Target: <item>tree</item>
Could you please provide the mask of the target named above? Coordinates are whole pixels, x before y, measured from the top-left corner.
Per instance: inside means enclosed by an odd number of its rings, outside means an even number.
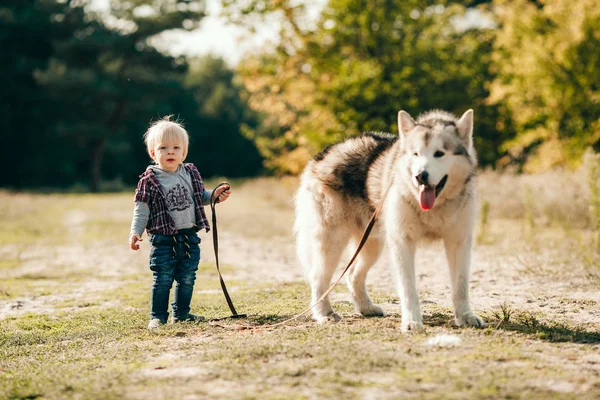
[[[600,52],[600,0],[584,0],[574,3],[567,0],[539,1],[535,4],[524,0],[512,1],[499,0],[494,2],[499,26],[498,36],[494,49],[494,62],[499,72],[491,88],[490,104],[505,104],[513,116],[518,133],[517,137],[505,145],[512,159],[517,161],[528,171],[545,169],[558,165],[577,164],[588,146],[600,152]]]
[[[262,169],[262,159],[253,142],[241,135],[242,126],[253,127],[258,126],[258,116],[249,107],[246,100],[247,94],[238,78],[222,59],[209,55],[203,57],[190,60],[190,67],[185,82],[185,87],[193,94],[199,109],[193,115],[197,115],[188,121],[191,130],[190,155],[195,163],[203,173],[216,173],[222,176],[237,177],[255,176]]]
[[[3,122],[3,137],[10,150],[7,161],[14,169],[14,173],[1,175],[0,184],[19,188],[41,186],[59,187],[88,182],[93,191],[99,190],[101,181],[107,179],[132,184],[149,161],[141,138],[151,121],[170,114],[183,121],[191,132],[190,160],[200,165],[204,177],[214,175],[245,176],[257,174],[262,164],[254,144],[240,134],[241,126],[256,127],[257,116],[247,106],[244,91],[233,71],[219,59],[209,58],[194,61],[191,70],[187,58],[164,54],[154,45],[160,33],[173,28],[193,29],[204,15],[203,2],[197,0],[111,1],[109,10],[93,12],[87,7],[93,0],[24,0],[4,2],[0,7],[0,43],[3,47],[0,57],[0,85],[5,105],[0,111]]]
[[[461,25],[461,19],[467,10],[464,6],[450,2],[390,1],[332,0],[324,10],[319,31],[314,40],[308,44],[313,65],[312,72],[319,83],[322,104],[327,104],[351,134],[369,130],[397,132],[396,115],[401,107],[414,115],[431,109],[440,108],[461,115],[466,109],[474,108],[476,117],[476,146],[480,151],[481,162],[485,165],[493,164],[498,154],[498,147],[509,132],[498,132],[495,125],[500,112],[495,108],[486,106],[485,101],[488,95],[486,85],[491,79],[490,54],[494,36],[492,29]]]
[[[315,27],[303,22],[303,10],[290,1],[277,2],[279,8],[259,7],[263,2],[257,0],[244,2],[247,7],[229,14],[236,15],[258,9],[269,12],[278,12],[285,21],[283,39],[275,53],[262,57],[263,67],[251,68],[245,66],[241,72],[252,95],[251,104],[267,115],[267,129],[254,133],[254,138],[272,167],[280,171],[297,171],[295,156],[300,152],[305,160],[328,143],[365,131],[397,131],[396,116],[401,107],[415,115],[436,107],[460,114],[469,108],[474,108],[476,116],[476,141],[482,164],[491,165],[497,159],[500,145],[512,132],[497,129],[497,120],[501,118],[500,105],[490,106],[484,103],[488,95],[487,83],[493,79],[490,56],[494,35],[490,28],[460,25],[461,19],[467,8],[458,2],[386,0],[331,0],[324,9]],[[281,117],[288,111],[295,116],[283,121]]]
[[[54,43],[54,52],[49,68],[39,74],[39,81],[47,87],[56,102],[62,105],[63,111],[57,125],[57,136],[70,143],[74,143],[80,151],[81,157],[73,162],[80,165],[84,160],[89,160],[89,182],[92,191],[98,191],[104,154],[111,140],[123,141],[131,124],[130,120],[152,115],[170,113],[179,96],[186,97],[182,82],[188,66],[185,58],[166,55],[157,50],[151,43],[152,38],[167,29],[193,29],[204,15],[202,2],[185,0],[157,0],[151,3],[140,0],[111,2],[110,15],[84,13],[84,5],[74,5],[69,0],[64,11],[51,17],[62,25],[71,26],[72,36]],[[70,18],[74,13],[80,18]]]
[[[59,26],[52,16],[63,12],[68,6],[55,1],[13,0],[3,2],[0,8],[0,86],[4,107],[0,107],[0,119],[2,123],[2,140],[5,147],[11,150],[6,152],[4,162],[11,167],[11,173],[0,174],[0,186],[40,185],[49,179],[48,167],[49,159],[48,155],[56,154],[60,149],[62,144],[52,139],[47,130],[48,125],[53,125],[58,106],[51,100],[48,92],[35,78],[36,71],[47,69],[49,59],[53,52],[53,42],[69,36],[73,33],[66,26]],[[77,14],[71,18],[80,18]]]
[[[280,23],[279,41],[272,50],[267,49],[261,54],[246,58],[237,69],[249,94],[249,106],[258,113],[260,121],[256,126],[244,125],[244,131],[247,137],[254,141],[263,158],[266,168],[279,174],[298,174],[313,154],[332,141],[332,136],[340,137],[341,127],[329,110],[316,102],[317,86],[307,72],[309,66],[306,62],[305,45],[312,29],[305,4],[291,0],[274,2],[259,0],[249,0],[240,2],[224,0],[225,13],[233,23],[247,27],[251,32],[256,24],[260,24],[266,19],[277,19]]]

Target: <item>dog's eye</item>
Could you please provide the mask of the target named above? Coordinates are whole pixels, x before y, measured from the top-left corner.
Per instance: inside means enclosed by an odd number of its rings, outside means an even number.
[[[434,153],[434,157],[436,158],[440,158],[443,157],[445,153],[441,151],[437,151]]]
[[[418,153],[416,152],[412,155],[417,156],[418,156]]]

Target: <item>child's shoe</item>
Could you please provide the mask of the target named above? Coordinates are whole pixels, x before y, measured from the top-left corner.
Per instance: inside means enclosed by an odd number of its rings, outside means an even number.
[[[178,317],[174,315],[173,316],[171,322],[174,323],[186,321],[193,322],[200,322],[205,320],[205,317],[201,316],[193,315],[195,314],[188,313],[187,316],[183,317]]]
[[[149,323],[147,328],[150,330],[155,329],[166,323],[162,322],[159,318],[153,318]]]

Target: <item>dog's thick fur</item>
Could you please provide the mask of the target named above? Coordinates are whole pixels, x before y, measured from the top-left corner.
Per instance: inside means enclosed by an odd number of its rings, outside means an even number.
[[[372,302],[366,290],[365,282],[368,271],[377,260],[385,244],[390,252],[402,309],[401,330],[421,330],[423,325],[415,279],[414,257],[417,246],[423,242],[439,239],[443,240],[450,271],[453,304],[456,324],[483,327],[485,323],[471,311],[468,297],[472,235],[476,211],[475,196],[476,154],[472,142],[473,112],[469,110],[459,119],[444,111],[433,111],[420,116],[416,121],[406,112],[400,111],[398,115],[399,136],[384,134],[366,133],[326,148],[306,165],[296,197],[296,219],[294,227],[297,241],[297,253],[311,288],[313,305],[328,288],[343,251],[350,242],[355,250],[372,215],[389,184],[391,187],[380,216],[369,238],[353,266],[348,271],[347,280],[357,311],[366,316],[384,316],[384,311]],[[327,297],[313,309],[313,318],[320,323],[340,320]]]

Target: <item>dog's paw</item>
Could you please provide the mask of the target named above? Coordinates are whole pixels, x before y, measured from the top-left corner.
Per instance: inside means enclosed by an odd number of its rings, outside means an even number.
[[[318,324],[321,324],[334,323],[338,322],[342,319],[340,315],[334,312],[324,316],[315,316],[314,318]]]
[[[402,321],[400,329],[402,330],[400,331],[406,333],[411,332],[422,332],[425,330],[424,327],[423,322],[419,321]]]
[[[367,307],[362,309],[359,311],[363,316],[368,317],[381,317],[386,315],[385,311],[379,306],[372,304],[371,305]]]
[[[478,328],[485,328],[487,325],[482,319],[473,313],[470,312],[455,318],[455,324],[458,326],[470,326]]]

